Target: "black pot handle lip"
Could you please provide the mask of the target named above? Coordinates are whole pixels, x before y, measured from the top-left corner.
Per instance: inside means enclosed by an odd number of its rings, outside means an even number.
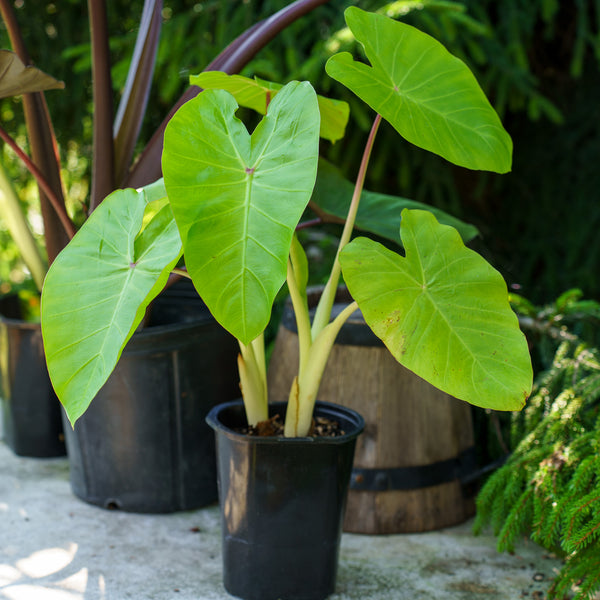
[[[342,412],[345,419],[352,421],[352,431],[336,437],[302,437],[288,438],[284,437],[252,436],[237,432],[224,424],[219,419],[219,414],[225,410],[243,408],[243,400],[235,400],[216,405],[208,413],[206,421],[213,430],[233,440],[249,443],[274,444],[303,444],[307,443],[333,445],[344,444],[357,438],[362,432],[365,426],[364,418],[357,412],[346,407],[332,403],[319,401],[315,403],[315,408],[327,413],[330,418],[335,418],[335,413]],[[287,402],[277,402],[269,405],[280,407],[285,409]]]

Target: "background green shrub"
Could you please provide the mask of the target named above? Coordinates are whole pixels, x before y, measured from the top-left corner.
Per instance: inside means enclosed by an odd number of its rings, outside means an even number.
[[[599,60],[600,56],[600,8],[596,0],[579,0],[567,3],[556,0],[463,0],[401,0],[386,4],[376,0],[332,0],[292,26],[263,50],[243,73],[281,81],[304,77],[314,82],[320,91],[350,100],[352,137],[324,150],[326,155],[349,173],[354,173],[372,116],[323,73],[323,65],[330,53],[353,45],[343,30],[342,9],[350,3],[383,11],[431,33],[470,65],[500,114],[515,143],[513,173],[501,177],[455,169],[441,159],[398,142],[397,136],[382,126],[367,187],[428,202],[477,225],[484,236],[474,245],[524,294],[539,304],[571,287],[582,287],[588,297],[600,298],[600,284],[595,274],[600,252],[598,191],[600,171],[596,166],[600,152]],[[67,90],[46,93],[63,154],[71,152],[70,164],[79,183],[71,192],[71,210],[80,210],[86,198],[91,135],[91,106],[89,42],[86,4],[77,0],[50,1],[16,0],[17,14],[36,65],[67,83]],[[288,0],[247,0],[242,2],[165,0],[163,29],[154,85],[140,144],[145,142],[187,84],[187,76],[204,68],[223,47],[250,24],[282,7]],[[112,0],[108,6],[114,64],[113,75],[118,87],[124,83],[127,62],[133,47],[142,0]],[[22,122],[19,102],[7,99],[0,104],[0,117],[5,128],[14,134]],[[0,45],[8,47],[5,31],[0,27]]]

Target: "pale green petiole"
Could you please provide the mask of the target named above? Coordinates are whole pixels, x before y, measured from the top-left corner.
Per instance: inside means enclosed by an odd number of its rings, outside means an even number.
[[[312,335],[314,339],[329,322],[339,282],[341,271],[339,260],[340,253],[350,240],[354,226],[367,169],[374,142],[381,120],[381,116],[377,114],[371,129],[364,151],[348,213],[338,247],[331,273],[317,307],[312,327]]]
[[[248,424],[253,425],[268,419],[268,408],[266,374],[266,367],[263,336],[261,334],[248,345],[239,342],[241,352],[238,356],[238,365],[241,389],[244,401]]]
[[[306,260],[303,250],[294,235],[287,271],[287,281],[289,292],[292,302],[297,325],[299,345],[299,375],[301,376],[307,362],[312,342],[311,328],[308,305],[306,294],[306,278],[303,276],[304,272],[303,258],[305,262]]]
[[[321,330],[313,342],[309,352],[307,362],[303,371],[294,382],[288,403],[284,433],[286,437],[306,437],[310,430],[315,402],[319,387],[328,358],[340,329],[350,316],[359,308],[357,302],[353,302],[340,312],[334,320]]]

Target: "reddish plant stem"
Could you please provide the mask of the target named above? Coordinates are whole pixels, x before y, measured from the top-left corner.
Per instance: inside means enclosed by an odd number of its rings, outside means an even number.
[[[317,218],[309,220],[303,222],[298,224],[296,227],[296,231],[297,231],[321,224],[324,222],[321,218],[317,217]]]
[[[60,202],[53,190],[42,173],[23,150],[18,145],[12,137],[0,126],[0,136],[13,150],[24,164],[28,170],[36,180],[38,184],[48,198],[57,214],[70,240],[75,235],[75,228],[65,209],[64,205]]]
[[[53,196],[64,209],[64,201],[60,168],[60,162],[57,143],[45,98],[42,92],[24,94],[22,99],[32,159],[38,169],[43,175],[45,180],[54,192]],[[68,242],[69,238],[63,229],[59,215],[49,197],[40,186],[40,207],[44,225],[44,234],[48,259],[51,264],[57,255]],[[23,63],[28,66],[31,62],[16,17],[12,3],[8,0],[0,0],[0,12],[10,39],[12,47]]]
[[[93,99],[94,103],[93,136],[92,185],[89,210],[90,214],[99,205],[101,201],[115,189],[115,174],[113,128],[113,106],[112,97],[113,91],[110,67],[109,35],[105,0],[88,0],[88,4],[92,51],[92,67]]]

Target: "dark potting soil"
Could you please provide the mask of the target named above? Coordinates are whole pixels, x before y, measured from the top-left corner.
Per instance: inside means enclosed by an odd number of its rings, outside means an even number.
[[[278,413],[268,420],[259,422],[256,426],[248,426],[236,429],[237,432],[252,436],[263,436],[284,437],[284,420]],[[324,417],[317,416],[313,419],[311,428],[307,437],[337,437],[346,434],[338,422]]]

